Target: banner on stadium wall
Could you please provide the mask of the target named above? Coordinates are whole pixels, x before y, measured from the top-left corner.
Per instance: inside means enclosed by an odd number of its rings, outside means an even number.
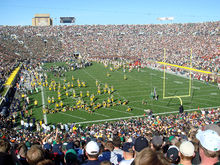
[[[5,84],[5,86],[11,86],[15,78],[21,67],[22,66],[20,66],[16,68],[11,74],[7,80]]]

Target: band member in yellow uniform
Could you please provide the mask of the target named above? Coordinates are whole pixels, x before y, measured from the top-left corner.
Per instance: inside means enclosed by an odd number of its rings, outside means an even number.
[[[84,81],[82,83],[83,88],[84,87],[86,87],[86,85]]]
[[[114,97],[115,96],[111,95],[111,102],[114,102]]]
[[[60,103],[59,102],[61,109],[63,106],[63,102],[61,100]]]
[[[111,103],[111,100],[108,96],[107,101],[109,103]]]
[[[107,91],[107,89],[105,88],[103,90],[105,94]]]
[[[58,100],[61,100],[61,94],[58,95]]]
[[[48,95],[48,104],[50,104],[51,103],[51,99]]]
[[[81,83],[79,81],[78,85],[79,89],[81,87]]]
[[[90,97],[90,101],[93,102],[95,96],[94,95],[93,93]]]
[[[36,99],[34,102],[35,107],[36,106],[38,105],[38,101]]]
[[[68,96],[69,94],[67,90],[65,93],[68,98]]]
[[[88,90],[86,95],[87,95],[88,98],[90,95],[89,91]]]
[[[52,103],[54,103],[54,97],[52,95]]]
[[[114,88],[115,87],[111,86],[111,92],[114,92]]]
[[[106,82],[105,84],[105,88],[108,88],[108,84]]]
[[[132,110],[129,106],[127,109],[127,112],[130,112]]]
[[[103,103],[103,108],[106,108],[106,102],[104,100],[103,102],[102,105]]]
[[[73,90],[73,98],[77,97],[76,96],[75,90]]]
[[[80,91],[80,92],[80,96],[82,99],[83,95],[82,91]]]
[[[60,107],[59,106],[59,103],[56,102],[56,108]]]
[[[101,93],[100,86],[98,86],[98,89],[97,94],[100,95]]]
[[[111,92],[110,88],[108,88],[108,89],[108,93],[110,96]]]
[[[126,105],[128,102],[126,99],[123,103],[123,105]]]

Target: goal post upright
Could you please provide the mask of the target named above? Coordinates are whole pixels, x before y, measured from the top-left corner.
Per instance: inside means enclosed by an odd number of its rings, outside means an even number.
[[[171,64],[166,63],[166,50],[164,47],[164,58],[163,62],[159,62],[161,65],[162,63],[164,68],[162,69],[164,70],[163,77],[163,99],[165,99],[178,98],[180,101],[180,105],[182,105],[182,99],[180,98],[186,97],[190,97],[191,95],[192,81],[191,83],[192,79],[191,73],[192,67],[192,47],[190,50],[190,68],[188,67],[182,67],[177,65]],[[181,68],[188,69],[189,69],[189,86],[188,95],[172,96],[165,96],[166,94],[165,95],[166,91],[166,65],[168,65]]]
[[[189,70],[189,74],[190,72],[189,77],[189,96],[191,96],[191,91],[192,83],[191,79],[192,81],[191,70]],[[190,55],[190,68],[192,68],[192,47],[190,51],[191,52]]]
[[[163,98],[165,98],[165,86],[166,80],[165,82],[166,77],[165,68],[165,64],[164,64],[164,68],[163,79]],[[164,63],[166,62],[166,50],[164,47]]]

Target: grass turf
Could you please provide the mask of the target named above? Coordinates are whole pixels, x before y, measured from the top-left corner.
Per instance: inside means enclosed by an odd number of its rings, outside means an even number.
[[[68,88],[69,92],[69,96],[64,95],[66,94],[61,85],[61,98],[65,106],[72,106],[76,104],[76,100],[72,96],[72,90],[75,89],[77,96],[82,90],[84,102],[89,103],[89,99],[86,95],[86,91],[89,91],[95,95],[95,103],[103,103],[101,102],[111,96],[108,94],[103,94],[103,89],[101,95],[97,95],[96,79],[101,83],[101,90],[106,82],[110,87],[113,86],[115,91],[112,94],[117,103],[118,100],[127,100],[129,101],[127,105],[110,106],[109,108],[104,108],[96,109],[94,113],[90,114],[83,109],[79,109],[74,111],[60,112],[52,114],[47,114],[48,123],[57,123],[61,122],[63,123],[84,122],[100,120],[106,120],[116,118],[120,118],[132,116],[143,115],[144,113],[144,109],[152,109],[153,113],[177,111],[181,102],[177,98],[167,99],[162,99],[163,85],[163,72],[146,68],[140,70],[140,72],[134,69],[130,72],[126,71],[127,80],[124,80],[124,74],[122,69],[115,71],[110,71],[109,68],[105,68],[103,64],[93,63],[93,65],[85,68],[66,72],[64,77],[59,78],[54,77],[52,73],[47,72],[49,84],[52,79],[64,85],[64,78],[66,79],[66,82],[74,82],[74,88]],[[192,89],[191,96],[189,97],[182,98],[184,109],[193,109],[220,106],[220,90],[218,90],[216,85],[210,84],[206,84],[200,81],[194,80],[192,82]],[[189,79],[166,73],[166,91],[165,96],[171,96],[188,95],[189,87]],[[30,96],[31,104],[28,109],[33,109],[33,116],[35,116],[37,120],[43,119],[42,106],[42,95],[40,90],[39,94],[35,92]],[[57,99],[57,91],[49,91],[49,87],[44,87],[43,90],[45,102],[46,106],[48,104],[47,100],[48,96],[54,96],[56,103]],[[154,100],[149,97],[150,93],[154,91],[154,87],[159,95],[159,100]],[[86,81],[86,87],[77,87],[77,81],[78,77],[82,81]],[[48,68],[54,65],[60,66],[66,64],[62,63],[48,63],[43,67]],[[34,100],[38,100],[38,105],[36,108],[33,104]],[[142,101],[143,99],[147,100],[147,104],[143,106]],[[129,105],[133,110],[129,112],[126,111]],[[110,77],[107,77],[107,72],[110,73]],[[72,76],[76,79],[72,81]],[[54,108],[54,104],[49,107]]]

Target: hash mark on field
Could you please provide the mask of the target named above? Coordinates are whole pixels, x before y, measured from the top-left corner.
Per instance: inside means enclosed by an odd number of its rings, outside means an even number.
[[[217,93],[210,93],[210,95],[217,95]]]
[[[159,77],[162,79],[164,79],[164,77]],[[169,78],[165,77],[166,80]]]
[[[177,81],[173,81],[177,84],[183,84],[183,82]]]
[[[152,75],[156,75],[158,74],[152,73],[149,74]]]

